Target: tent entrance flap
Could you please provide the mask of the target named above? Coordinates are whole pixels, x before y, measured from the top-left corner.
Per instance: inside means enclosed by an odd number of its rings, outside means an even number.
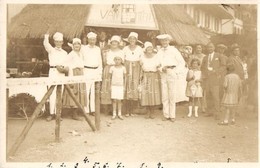
[[[154,30],[158,30],[158,26],[155,18],[152,6],[148,4],[138,4],[140,5],[132,4],[106,4],[102,5],[96,4],[98,5],[92,5],[90,9],[88,17],[87,17],[85,25],[87,26],[102,27],[117,27],[124,28],[139,29]]]

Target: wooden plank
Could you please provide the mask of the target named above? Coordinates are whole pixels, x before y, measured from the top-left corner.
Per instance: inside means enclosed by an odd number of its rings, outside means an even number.
[[[76,104],[80,109],[80,110],[83,114],[85,119],[90,126],[92,130],[92,131],[96,131],[95,127],[92,123],[88,115],[87,116],[85,110],[82,106],[77,100],[70,88],[69,85],[64,85],[65,88],[70,96]]]
[[[55,141],[58,142],[60,141],[60,120],[61,116],[62,102],[62,85],[57,85],[56,96],[56,118],[55,133]]]
[[[19,137],[17,138],[14,144],[11,148],[9,154],[8,152],[8,156],[13,156],[16,152],[19,147],[26,137],[35,120],[41,111],[42,107],[45,103],[52,93],[55,87],[55,85],[52,85],[48,90],[44,96],[41,101],[37,106],[29,120],[23,130]]]
[[[90,75],[86,77],[84,76],[75,76],[65,77],[67,76],[57,78],[45,77],[26,78],[8,78],[6,84],[7,82],[7,88],[9,88],[17,86],[21,86],[36,85],[61,85],[65,84],[84,83],[90,83],[94,80],[94,81],[99,79],[95,79],[97,77],[93,77],[93,74],[90,74]]]

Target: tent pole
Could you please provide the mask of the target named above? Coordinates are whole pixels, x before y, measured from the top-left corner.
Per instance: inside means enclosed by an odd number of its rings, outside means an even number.
[[[62,85],[57,85],[56,96],[56,118],[55,133],[55,141],[58,142],[60,141],[60,120],[61,116],[62,100]]]

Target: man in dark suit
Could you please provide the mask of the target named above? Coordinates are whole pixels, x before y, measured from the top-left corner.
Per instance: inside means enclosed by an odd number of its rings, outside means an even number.
[[[105,59],[106,61],[105,55],[105,51],[106,53],[108,49],[109,51],[109,45],[107,40],[107,36],[106,32],[102,31],[100,33],[99,31],[98,37],[98,41],[97,46],[99,46],[101,50],[101,51],[103,66],[105,65]]]
[[[201,67],[202,75],[204,86],[204,91],[206,92],[207,98],[207,112],[206,116],[215,116],[215,119],[219,119],[220,115],[220,94],[219,96],[221,85],[221,79],[226,68],[226,61],[224,57],[220,54],[214,51],[215,47],[213,43],[209,43],[207,46],[208,55],[206,55],[203,59]]]

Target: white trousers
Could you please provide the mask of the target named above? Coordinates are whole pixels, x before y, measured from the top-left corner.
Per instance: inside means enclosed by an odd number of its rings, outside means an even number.
[[[177,76],[175,70],[176,69],[167,69],[167,72],[165,73],[161,73],[161,80],[162,98],[163,110],[163,114],[165,118],[175,118],[176,116],[176,95],[177,89],[176,82]]]
[[[86,101],[87,106],[85,108],[84,106],[86,113],[95,112],[95,80],[92,81],[87,81],[86,84],[86,96],[87,96],[86,100],[87,102]],[[95,78],[98,74],[98,70],[96,69],[84,68],[84,74],[86,77]]]
[[[51,114],[56,114],[56,90],[57,86],[56,86],[53,91],[53,92],[50,97],[49,99],[50,109],[50,114],[53,115]],[[56,79],[60,77],[64,77],[66,75],[63,73],[58,72],[56,68],[50,68],[49,73],[49,77],[52,78],[56,78]],[[63,86],[62,84],[62,89],[61,89],[63,92]]]

